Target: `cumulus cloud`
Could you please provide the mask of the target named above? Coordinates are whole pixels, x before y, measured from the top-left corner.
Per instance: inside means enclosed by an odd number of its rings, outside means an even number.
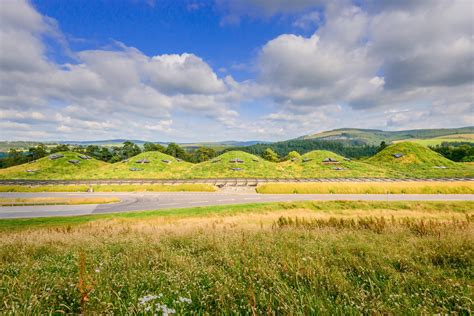
[[[147,56],[137,49],[116,42],[112,50],[95,50],[79,51],[74,53],[74,63],[59,64],[47,58],[43,37],[57,34],[54,21],[42,16],[26,1],[4,1],[0,13],[0,68],[0,119],[16,122],[39,119],[24,113],[57,113],[42,117],[44,130],[49,131],[51,137],[58,138],[58,132],[71,135],[84,132],[91,134],[100,130],[110,133],[124,131],[124,127],[131,119],[143,122],[146,130],[167,133],[171,131],[173,122],[170,118],[174,111],[188,111],[190,115],[204,115],[219,121],[225,121],[230,117],[235,117],[238,113],[230,109],[228,99],[235,100],[235,96],[226,82],[230,82],[234,88],[238,84],[229,77],[225,79],[220,78],[202,58],[190,53]],[[156,122],[146,122],[146,118],[154,118]],[[10,124],[12,129],[16,126]]]
[[[461,124],[472,124],[474,89],[474,40],[472,12],[472,4],[465,1],[436,1],[415,5],[404,1],[382,6],[367,2],[368,12],[363,7],[344,3],[326,5],[325,22],[310,38],[286,33],[264,44],[259,55],[260,82],[269,97],[279,105],[280,110],[304,113],[319,111],[329,104],[347,105],[353,109],[369,109],[374,113],[385,113],[386,117],[382,117],[377,126],[391,129],[417,125],[421,119],[434,121],[451,126]],[[413,113],[386,113],[385,109],[390,107],[409,108]],[[442,108],[462,107],[462,111],[442,111]]]

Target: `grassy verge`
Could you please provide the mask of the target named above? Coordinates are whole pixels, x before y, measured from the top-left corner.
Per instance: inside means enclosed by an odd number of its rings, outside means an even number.
[[[0,185],[0,192],[86,192],[91,186],[94,192],[143,192],[147,191],[154,192],[183,192],[187,191],[192,192],[213,192],[217,190],[214,186],[207,184],[188,184],[166,185],[155,184],[151,185],[91,185],[93,186],[85,185],[54,185],[34,186],[12,185]]]
[[[39,197],[35,198],[0,198],[0,206],[8,206],[31,205],[69,205],[92,204],[102,204],[119,202],[121,199],[113,198],[48,198]]]
[[[388,193],[393,194],[474,194],[474,182],[461,181],[457,182],[415,182],[363,183],[359,182],[329,183],[271,183],[260,185],[256,188],[258,193],[269,194],[360,194],[384,194]]]
[[[162,314],[166,312],[180,314],[289,314],[425,314],[442,313],[469,314],[472,309],[472,284],[474,267],[473,202],[323,202],[302,202],[196,208],[176,211],[141,212],[116,215],[74,217],[90,219],[79,226],[67,221],[39,227],[32,221],[25,230],[12,229],[0,231],[0,309],[7,314],[81,313],[86,314]]]

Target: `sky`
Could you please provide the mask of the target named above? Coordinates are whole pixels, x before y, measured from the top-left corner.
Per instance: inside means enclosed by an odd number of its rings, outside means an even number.
[[[0,140],[92,140],[122,138],[155,141],[192,142],[234,140],[283,140],[330,129],[351,127],[390,130],[457,127],[474,125],[474,0],[291,0],[67,0],[1,0],[0,5]]]

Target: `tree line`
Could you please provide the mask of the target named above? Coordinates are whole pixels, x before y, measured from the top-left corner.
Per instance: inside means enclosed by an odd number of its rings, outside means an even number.
[[[453,161],[458,162],[474,162],[474,143],[470,142],[443,142],[442,144],[434,146],[428,146],[433,150],[439,153],[445,157]]]
[[[259,144],[243,147],[235,147],[227,149],[225,151],[237,150],[241,150],[255,155],[262,156],[265,151],[269,148],[279,156],[277,157],[286,157],[289,153],[294,151],[299,153],[301,155],[314,150],[328,150],[345,157],[357,159],[371,156],[375,154],[380,150],[380,146],[369,145],[356,141],[349,142],[333,141],[327,141],[304,139],[306,140],[294,139],[296,140],[291,140],[266,144]]]

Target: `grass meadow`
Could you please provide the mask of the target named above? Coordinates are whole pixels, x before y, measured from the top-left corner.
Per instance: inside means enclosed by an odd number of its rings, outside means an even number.
[[[444,182],[436,182],[428,181],[426,182],[380,182],[374,183],[352,182],[334,182],[312,183],[268,183],[260,185],[256,188],[258,193],[269,194],[361,194],[474,194],[474,182],[466,181]]]
[[[51,314],[55,313],[168,315],[175,314],[460,314],[468,315],[473,311],[474,202],[298,202],[242,205],[57,218],[49,218],[0,221],[0,314]]]

